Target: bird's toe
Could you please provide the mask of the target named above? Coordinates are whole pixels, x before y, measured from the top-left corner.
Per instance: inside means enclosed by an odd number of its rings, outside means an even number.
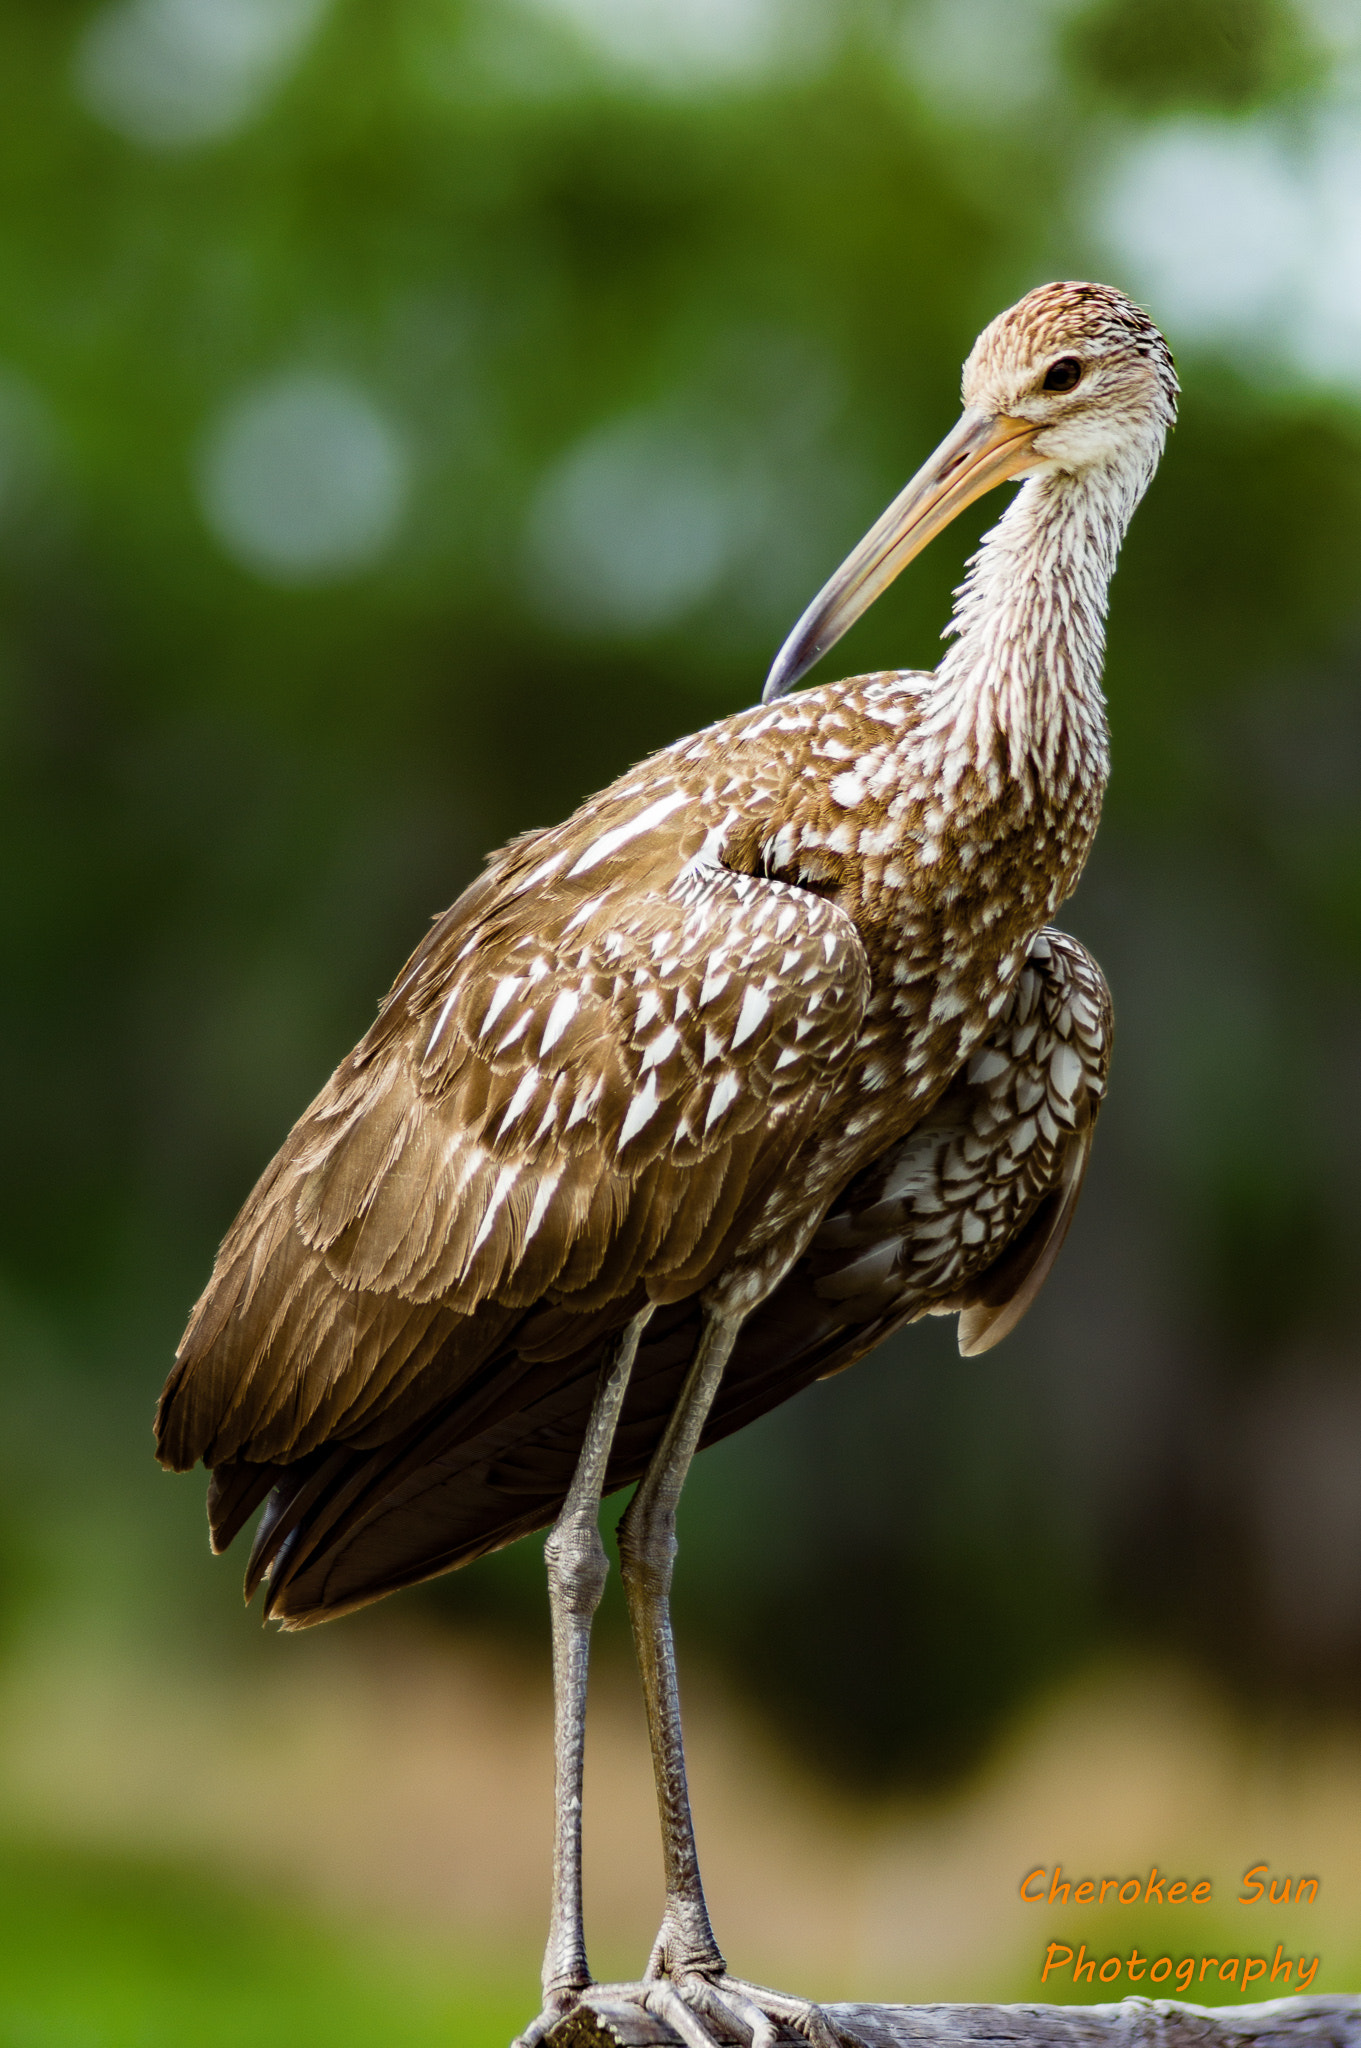
[[[715,1988],[729,2005],[745,2017],[757,2016],[765,2029],[753,2048],[763,2048],[766,2040],[814,2044],[812,2048],[847,2048],[850,2038],[836,2031],[821,2006],[812,2001],[725,1974],[716,1981]]]
[[[566,2038],[554,2032],[578,2008],[583,1990],[574,1988],[551,1993],[537,2017],[518,2034],[510,2044],[510,2048],[541,2048],[550,2035],[554,2035],[554,2048],[566,2048]]]
[[[653,1977],[636,1985],[598,1985],[583,1994],[579,2002],[538,2038],[544,2048],[811,2048],[860,2048],[834,2029],[818,2005],[732,1977],[689,1969]]]

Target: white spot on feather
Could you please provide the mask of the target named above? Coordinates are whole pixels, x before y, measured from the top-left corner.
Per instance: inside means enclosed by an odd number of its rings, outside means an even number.
[[[480,1029],[479,1036],[485,1036],[490,1030],[522,985],[522,977],[503,977],[497,985]]]
[[[525,1228],[524,1241],[526,1246],[540,1227],[561,1178],[561,1174],[550,1174],[541,1181]]]
[[[499,1175],[480,1226],[469,1252],[468,1264],[490,1235],[499,1212],[510,1190],[518,1178],[520,1169],[518,1164],[504,1167]]]
[[[772,864],[777,869],[788,868],[793,862],[796,850],[796,837],[792,824],[785,824],[777,834],[771,848]]]
[[[565,990],[558,995],[551,1008],[540,1045],[540,1056],[546,1053],[561,1037],[580,1007],[580,996],[576,990]]]
[[[733,1072],[726,1072],[720,1078],[714,1090],[705,1123],[706,1136],[713,1125],[731,1106],[740,1092],[740,1081]]]
[[[546,880],[560,868],[567,857],[567,851],[562,850],[538,866],[518,884],[515,891],[517,895],[526,893]]]
[[[568,872],[568,880],[588,871],[623,845],[653,828],[689,800],[687,791],[679,788],[648,806],[633,818],[603,834],[591,844]]]
[[[424,1057],[429,1058],[440,1038],[457,999],[459,991],[457,987],[446,999],[440,1011],[427,1043]]]
[[[769,1000],[758,988],[748,988],[744,995],[731,1045],[735,1049],[753,1034],[770,1010]]]
[[[503,1136],[509,1128],[524,1112],[532,1100],[540,1078],[538,1068],[530,1068],[522,1078],[507,1109],[497,1132],[498,1139]]]
[[[565,1079],[560,1073],[550,1095],[539,1124],[533,1134],[531,1143],[537,1144],[548,1132],[556,1122]]]
[[[497,1054],[504,1052],[517,1043],[527,1032],[533,1020],[533,1012],[527,1009],[520,1017],[508,1033],[504,1035],[495,1048]]]
[[[1050,1062],[1050,1079],[1056,1093],[1065,1101],[1071,1100],[1081,1078],[1082,1064],[1078,1054],[1070,1045],[1061,1043],[1055,1049]]]
[[[1033,1074],[1023,1074],[1017,1079],[1016,1090],[1017,1107],[1024,1113],[1028,1113],[1039,1103],[1044,1093],[1044,1082]]]
[[[646,1049],[641,1064],[641,1071],[646,1072],[664,1062],[680,1042],[680,1035],[673,1025],[667,1025],[663,1029]]]
[[[594,1108],[604,1086],[604,1075],[598,1075],[593,1083],[583,1082],[580,1086],[563,1129],[568,1131],[584,1119]]]
[[[968,1006],[967,1002],[957,989],[946,987],[938,989],[931,1003],[927,1019],[933,1023],[943,1022],[964,1013]]]
[[[621,1151],[627,1144],[647,1123],[656,1112],[659,1102],[659,1097],[655,1073],[649,1074],[645,1085],[631,1103],[619,1136],[617,1149]]]

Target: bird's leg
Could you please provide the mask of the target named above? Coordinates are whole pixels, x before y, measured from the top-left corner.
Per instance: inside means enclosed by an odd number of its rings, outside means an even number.
[[[555,1823],[553,1884],[550,1928],[542,1972],[544,2011],[519,2038],[516,2048],[533,2048],[590,1982],[583,1928],[581,1830],[586,1700],[591,1625],[607,1579],[608,1563],[598,1527],[599,1508],[611,1447],[649,1308],[629,1323],[602,1367],[572,1483],[545,1547],[552,1625],[555,1725]]]
[[[646,1474],[620,1524],[618,1534],[621,1569],[642,1676],[661,1823],[666,1894],[665,1916],[648,1972],[652,1976],[690,1970],[720,1975],[726,1967],[713,1933],[703,1892],[687,1787],[669,1600],[676,1545],[675,1516],[680,1492],[740,1326],[738,1321],[710,1314],[676,1405]]]
[[[828,2048],[841,2048],[824,2014],[815,2005],[730,1977],[714,1935],[703,1891],[688,1794],[669,1600],[676,1548],[675,1517],[680,1492],[740,1328],[740,1319],[710,1313],[676,1406],[647,1472],[618,1528],[621,1569],[643,1680],[662,1830],[666,1906],[644,1986],[595,1986],[590,2001],[607,2008],[623,1997],[640,1999],[690,2048],[715,2048],[719,2041],[747,2042],[751,2048],[772,2048],[782,2035]]]

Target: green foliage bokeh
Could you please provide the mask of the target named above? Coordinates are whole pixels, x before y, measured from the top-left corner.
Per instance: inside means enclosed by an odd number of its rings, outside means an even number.
[[[114,1612],[130,1630],[231,1632],[234,1570],[201,1560],[197,1488],[151,1469],[150,1406],[219,1234],[289,1123],[357,1034],[422,928],[506,835],[560,815],[646,750],[754,698],[773,648],[814,589],[953,419],[958,361],[990,314],[1044,276],[1110,271],[1087,201],[1113,149],[1159,108],[1305,107],[1327,70],[1302,18],[1284,5],[1070,8],[1054,73],[1019,114],[942,99],[913,67],[925,6],[823,8],[805,54],[723,77],[658,81],[609,63],[563,10],[475,0],[339,0],[251,118],[194,144],[150,144],[99,118],[72,82],[97,9],[10,0],[0,12],[0,794],[3,1089],[0,1615],[11,1628],[39,1601]],[[680,1622],[823,1766],[860,1782],[947,1776],[976,1759],[1021,1699],[1112,1641],[1172,1645],[1265,1695],[1361,1698],[1361,1611],[1308,1446],[1356,1436],[1361,771],[1361,427],[1353,403],[1288,371],[1259,379],[1172,331],[1185,386],[1182,420],[1115,582],[1108,677],[1116,767],[1104,835],[1072,920],[1108,968],[1121,1021],[1115,1080],[1083,1216],[1044,1302],[1004,1354],[964,1367],[932,1328],[701,1460],[684,1506]],[[223,542],[205,495],[223,419],[284,373],[355,384],[393,426],[410,487],[390,545],[346,574],[272,573]],[[731,511],[726,565],[666,616],[592,611],[590,534],[557,596],[534,548],[547,485],[584,445],[669,449]],[[837,650],[846,667],[928,666],[982,505]],[[478,1626],[542,1627],[524,1561],[508,1558],[417,1598]],[[1299,1451],[1273,1470],[1282,1527],[1255,1506],[1275,1445]]]

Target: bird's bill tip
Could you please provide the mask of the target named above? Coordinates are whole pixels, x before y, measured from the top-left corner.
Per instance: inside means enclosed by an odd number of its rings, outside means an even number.
[[[840,639],[917,554],[970,503],[991,488],[1022,472],[1033,463],[1035,424],[1006,415],[990,415],[970,408],[814,599],[780,649],[763,689],[764,702],[785,694]]]

